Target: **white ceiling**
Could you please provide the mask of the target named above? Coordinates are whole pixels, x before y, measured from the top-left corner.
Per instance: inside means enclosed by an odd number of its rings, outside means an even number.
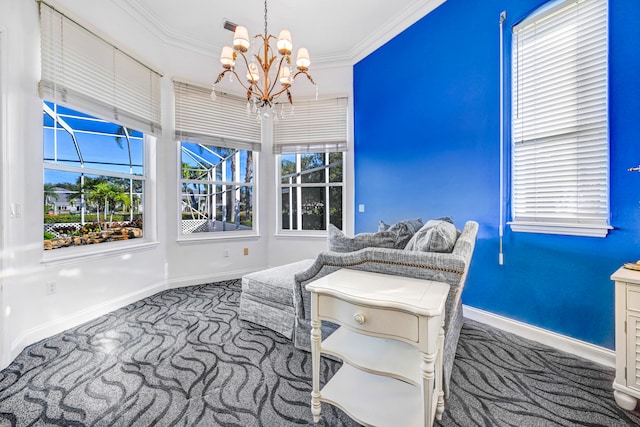
[[[353,64],[402,31],[445,1],[441,0],[268,0],[268,32],[277,36],[281,29],[288,29],[292,35],[295,53],[298,47],[308,47],[313,64],[349,63]],[[248,27],[251,36],[264,33],[264,0],[113,0],[119,6],[157,36],[170,44],[217,56],[224,45],[231,45],[233,33],[223,28],[224,20]]]

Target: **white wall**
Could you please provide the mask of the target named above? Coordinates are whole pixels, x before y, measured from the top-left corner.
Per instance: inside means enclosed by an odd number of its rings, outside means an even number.
[[[127,14],[114,2],[87,2],[83,0],[51,1],[53,5],[142,60],[163,74],[163,134],[152,147],[149,166],[155,179],[148,180],[147,197],[157,215],[155,229],[145,230],[145,235],[155,237],[150,244],[83,257],[44,261],[52,255],[42,250],[42,123],[41,100],[36,92],[39,75],[39,24],[36,1],[0,0],[0,39],[8,49],[0,52],[1,70],[6,71],[5,84],[0,91],[0,105],[4,106],[4,129],[1,188],[2,194],[2,248],[0,331],[5,331],[0,340],[0,367],[6,366],[26,345],[166,288],[239,277],[246,272],[313,256],[326,247],[324,238],[275,238],[275,171],[274,158],[270,151],[270,137],[265,138],[265,147],[258,157],[259,237],[178,244],[178,157],[177,144],[173,137],[173,79],[199,82],[207,87],[218,72],[217,52],[204,56],[185,47],[167,44]],[[313,73],[323,95],[351,95],[351,66],[338,68],[321,68]],[[352,230],[352,193],[348,190],[347,229]],[[54,295],[46,295],[46,283],[56,281],[57,291]],[[20,216],[14,219],[7,211],[10,205],[19,205]],[[229,257],[223,257],[223,249],[229,249]],[[243,248],[249,248],[249,255],[243,255]]]

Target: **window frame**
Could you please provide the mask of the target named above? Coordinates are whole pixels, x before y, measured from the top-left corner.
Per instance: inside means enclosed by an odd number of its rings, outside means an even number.
[[[604,191],[606,200],[605,213],[601,212],[596,219],[587,219],[575,202],[573,218],[560,216],[561,202],[557,195],[552,201],[555,212],[538,215],[538,204],[533,211],[519,211],[516,205],[516,200],[525,200],[516,196],[517,188],[516,182],[518,174],[516,169],[518,165],[522,168],[522,163],[516,163],[516,142],[515,119],[517,96],[516,82],[519,76],[516,67],[512,64],[511,71],[511,112],[510,153],[511,169],[510,184],[511,221],[508,222],[512,231],[519,232],[599,237],[605,237],[611,228],[610,223],[610,187],[609,183],[610,155],[608,105],[608,88],[609,74],[605,64],[604,78],[606,82],[599,88],[604,91],[604,115],[606,134],[605,140],[599,142],[601,149],[606,145],[606,154],[599,157],[600,173],[606,173],[603,183],[602,178],[598,180],[600,191]],[[533,22],[543,19],[576,3],[574,0],[560,0],[544,5],[513,26],[511,59],[513,64],[516,60],[518,52],[514,46],[516,42],[516,30]],[[608,54],[608,0],[603,0],[605,12],[605,50],[602,54],[605,62]],[[583,188],[584,182],[578,181],[574,187],[578,193],[578,197],[584,194]],[[557,140],[560,133],[553,133],[550,142],[554,148],[562,142]],[[530,190],[529,196],[531,200],[541,193],[536,190]],[[535,136],[536,148],[542,142],[541,136]],[[583,164],[576,157],[576,168],[581,169]],[[578,129],[575,137],[577,141],[583,139]],[[528,161],[536,163],[535,156],[531,154]],[[575,110],[578,115],[581,109],[579,104]],[[576,123],[574,127],[581,129],[581,125]],[[554,88],[558,85],[558,81],[553,81]],[[581,71],[580,65],[576,64],[576,69]],[[522,215],[527,213],[531,215]]]
[[[303,152],[275,154],[276,168],[276,184],[277,199],[276,214],[276,234],[284,236],[290,235],[301,236],[326,236],[328,227],[330,221],[329,188],[334,187],[342,187],[341,208],[342,231],[346,226],[346,171],[347,151],[342,151],[328,152],[308,153]],[[282,219],[283,213],[283,187],[296,188],[301,192],[302,188],[324,188],[326,207],[324,215],[326,226],[324,230],[283,229],[283,223]],[[329,155],[333,153],[340,153],[342,157],[342,180],[339,182],[329,182],[329,174],[325,174],[325,183],[303,183],[283,184],[282,167],[282,155],[296,155],[296,170],[298,174],[303,173],[308,171],[300,171],[300,157],[307,154],[322,154],[326,155],[324,169],[328,168]],[[298,208],[298,227],[302,227],[302,212]],[[298,203],[301,203],[301,196],[298,194]]]

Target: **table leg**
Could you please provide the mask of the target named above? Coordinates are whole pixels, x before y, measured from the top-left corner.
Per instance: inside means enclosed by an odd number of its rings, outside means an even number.
[[[438,353],[436,358],[437,382],[437,391],[438,395],[437,399],[436,416],[435,414],[437,420],[441,420],[444,412],[444,407],[443,374],[443,365],[444,343],[444,325],[440,330],[438,338]]]
[[[434,394],[435,388],[435,369],[437,353],[430,354],[421,352],[421,367],[423,379],[424,401],[424,425],[429,426],[433,425]]]
[[[319,422],[320,418],[321,408],[319,386],[320,356],[321,330],[320,329],[321,322],[315,319],[311,321],[311,336],[312,358],[312,382],[311,405],[311,410],[313,417],[315,423]]]

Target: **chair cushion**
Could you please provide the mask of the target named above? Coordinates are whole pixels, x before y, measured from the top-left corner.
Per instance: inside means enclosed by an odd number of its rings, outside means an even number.
[[[277,302],[281,304],[293,307],[293,289],[295,282],[294,278],[295,274],[305,270],[313,263],[314,259],[308,259],[244,275],[242,278],[242,292],[250,294],[256,299],[263,299]]]

